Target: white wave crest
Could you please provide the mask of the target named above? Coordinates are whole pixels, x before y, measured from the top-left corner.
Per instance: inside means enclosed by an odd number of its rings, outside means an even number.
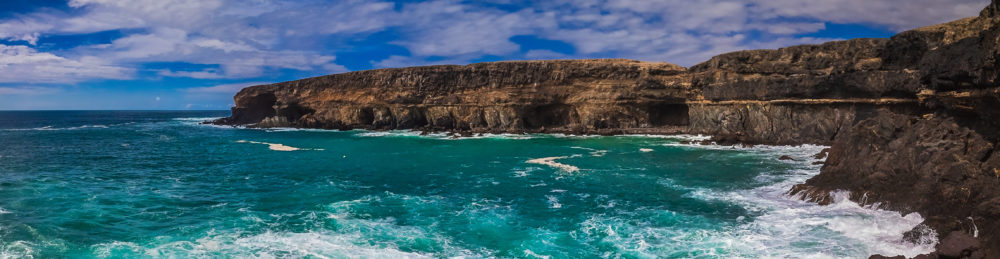
[[[0,258],[33,258],[36,253],[36,248],[34,243],[20,240],[16,241],[10,242],[0,242]]]
[[[670,146],[719,150],[744,150],[755,156],[774,157],[787,155],[795,159],[789,162],[796,168],[788,171],[761,174],[757,180],[774,184],[743,191],[724,191],[701,188],[686,188],[666,179],[661,182],[673,188],[688,191],[688,198],[734,202],[752,211],[763,213],[751,222],[741,224],[731,231],[722,235],[709,235],[705,242],[714,242],[726,245],[726,250],[734,251],[742,257],[813,258],[836,258],[851,257],[835,252],[849,250],[856,255],[880,254],[893,256],[902,255],[909,257],[932,252],[937,241],[935,236],[927,236],[928,241],[915,244],[903,241],[903,233],[912,229],[925,221],[918,213],[903,215],[898,212],[877,209],[877,205],[863,206],[850,200],[847,192],[833,193],[834,203],[825,206],[788,196],[787,191],[796,184],[801,183],[818,174],[821,166],[813,163],[824,159],[816,159],[812,156],[827,147],[814,145],[790,146],[757,146],[751,147],[735,146],[666,144]],[[795,244],[812,242],[830,243],[829,250],[805,249]]]
[[[363,130],[359,133],[355,134],[355,136],[362,137],[414,137],[444,140],[459,140],[482,139],[514,139],[516,140],[531,139],[537,135],[529,134],[513,134],[503,133],[501,134],[485,133],[474,134],[470,136],[462,136],[456,133],[450,132],[425,132],[410,130],[371,131]]]
[[[176,241],[152,247],[146,247],[130,242],[117,241],[95,245],[90,248],[96,257],[156,257],[177,258],[200,257],[276,258],[297,257],[332,258],[434,258],[428,255],[401,251],[390,247],[376,247],[357,245],[351,236],[328,233],[311,232],[299,233],[277,232],[268,232],[259,234],[247,236],[233,234],[217,235],[203,238],[193,241]]]
[[[95,129],[106,129],[110,127],[106,125],[97,125],[85,125],[72,127],[68,127],[60,128],[51,126],[47,126],[32,128],[7,129],[2,129],[5,131],[57,131],[72,130]]]
[[[575,146],[574,146],[570,148],[585,150],[590,151],[589,154],[593,157],[602,157],[608,153],[610,151],[606,150],[601,150],[590,148]]]
[[[670,139],[674,140],[695,142],[707,140],[711,139],[711,136],[703,135],[700,134],[696,135],[685,134],[669,135],[642,134],[627,134],[621,136],[630,137],[651,138],[666,139]]]
[[[194,122],[200,123],[203,122],[212,121],[224,118],[225,117],[186,117],[182,118],[174,118],[173,120],[179,121]]]
[[[562,205],[559,201],[558,197],[557,197],[553,195],[547,195],[545,196],[549,205],[549,208],[556,209],[562,208]]]

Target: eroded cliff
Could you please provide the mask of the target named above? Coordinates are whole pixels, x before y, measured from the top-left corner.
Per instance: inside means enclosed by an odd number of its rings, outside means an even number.
[[[259,127],[299,127],[341,129],[408,129],[486,132],[543,132],[615,133],[625,130],[651,130],[663,133],[679,131],[688,124],[685,102],[691,87],[682,80],[685,68],[667,63],[652,63],[624,60],[564,60],[560,61],[530,61],[485,63],[462,66],[437,66],[352,72],[244,89],[237,95],[232,117],[221,122],[227,124],[247,124]]]
[[[1000,136],[1000,89],[998,85],[1000,50],[1000,5],[996,0],[978,16],[904,32],[889,39],[859,39],[770,50],[742,51],[721,55],[687,69],[673,64],[620,60],[574,60],[497,62],[455,66],[435,66],[361,71],[246,88],[236,95],[232,116],[215,123],[256,127],[294,127],[340,129],[406,129],[465,132],[558,132],[582,134],[655,133],[711,134],[722,140],[750,143],[787,144],[811,143],[832,145],[828,161],[819,175],[790,192],[820,202],[828,201],[830,191],[850,190],[856,200],[906,212],[920,212],[943,239],[954,231],[979,236],[983,249],[963,248],[969,255],[1000,257],[1000,170],[1000,153],[994,151]]]

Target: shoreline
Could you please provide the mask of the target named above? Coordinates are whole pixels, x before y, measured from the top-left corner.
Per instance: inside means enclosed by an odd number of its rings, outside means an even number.
[[[430,132],[451,131],[462,137],[480,133],[553,133],[609,135],[636,134],[705,134],[718,144],[764,144],[793,145],[811,143],[831,146],[829,156],[820,173],[789,190],[811,201],[829,204],[835,191],[849,191],[851,201],[879,202],[886,208],[903,212],[919,212],[943,240],[930,258],[969,255],[975,258],[1000,258],[1000,222],[993,220],[1000,216],[1000,134],[1000,68],[996,64],[1000,42],[1000,0],[994,0],[978,16],[902,32],[888,39],[857,39],[768,50],[748,50],[723,54],[691,67],[618,59],[592,60],[515,61],[358,71],[245,88],[235,95],[232,115],[212,123],[265,128],[278,127],[381,130],[408,129]]]
[[[900,221],[915,222],[912,226],[908,226],[906,230],[912,227],[916,228],[924,219],[919,213],[903,213],[881,208],[875,204],[856,201],[850,193],[845,191],[835,193],[830,197],[835,197],[830,204],[819,204],[811,202],[801,196],[789,192],[792,186],[802,183],[809,177],[787,178],[770,185],[742,191],[717,193],[698,191],[690,195],[722,198],[731,195],[741,195],[740,204],[745,203],[749,206],[775,206],[755,203],[754,199],[760,199],[743,195],[763,195],[777,199],[769,202],[791,202],[803,208],[842,210],[860,210],[867,214],[888,216],[898,215]],[[587,138],[600,137],[628,137],[666,139],[674,139],[678,143],[667,143],[662,146],[720,150],[740,150],[746,152],[755,152],[774,153],[773,159],[778,159],[778,154],[786,154],[788,149],[799,150],[809,150],[808,154],[795,155],[796,159],[786,161],[795,164],[808,165],[812,173],[806,175],[810,177],[819,174],[821,165],[817,165],[814,161],[824,161],[818,154],[825,154],[829,146],[807,144],[795,145],[746,145],[738,143],[730,145],[702,144],[707,140],[711,140],[710,136],[696,135],[584,135],[534,134],[509,134],[505,136],[481,136],[485,137],[497,137],[514,140],[526,140],[538,135],[545,137],[583,137]],[[422,132],[415,130],[397,130],[387,131],[354,129],[347,131],[334,130],[329,132],[351,133],[353,137],[415,137],[446,140],[464,140],[477,139],[480,137],[458,137],[457,133],[444,131],[436,132]],[[890,243],[881,244],[892,248],[882,247],[890,250],[875,250],[876,252],[901,251],[891,249],[917,249],[903,253],[910,256],[933,252],[933,245],[925,242],[938,241],[936,235],[921,236],[924,243],[906,244],[904,231],[900,231],[892,238],[901,241],[896,247]],[[560,159],[579,158],[567,155],[541,158],[529,159],[525,163],[549,167],[567,174],[576,174],[586,170],[576,166],[571,162],[560,162]],[[280,132],[300,130],[312,131],[317,129],[284,129]],[[246,128],[265,131],[277,128]],[[780,217],[776,214],[768,217]]]

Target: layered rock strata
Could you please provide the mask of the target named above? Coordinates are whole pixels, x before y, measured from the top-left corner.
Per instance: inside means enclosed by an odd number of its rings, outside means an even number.
[[[982,242],[967,253],[1000,259],[1000,184],[1000,152],[994,152],[1000,138],[1000,17],[1000,5],[996,0],[978,16],[904,32],[888,39],[859,39],[770,50],[743,51],[720,55],[690,68],[670,64],[622,60],[574,60],[497,62],[455,66],[437,66],[361,71],[245,88],[236,95],[232,116],[214,123],[258,127],[291,127],[341,129],[411,129],[436,131],[514,133],[549,132],[585,134],[658,133],[709,134],[728,141],[771,144],[824,144],[833,146],[821,173],[789,193],[822,203],[829,201],[831,191],[848,190],[857,201],[905,212],[918,212],[928,219],[925,223],[944,238],[957,230]]]

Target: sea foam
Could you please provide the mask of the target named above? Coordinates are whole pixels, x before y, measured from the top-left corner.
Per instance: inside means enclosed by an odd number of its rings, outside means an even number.
[[[817,145],[787,146],[758,146],[752,147],[732,146],[672,144],[667,145],[691,148],[720,149],[735,149],[749,151],[764,157],[791,156],[798,169],[761,175],[758,180],[776,183],[749,190],[737,191],[724,191],[701,188],[687,188],[689,197],[708,200],[715,200],[738,203],[751,210],[758,211],[763,214],[748,223],[739,225],[727,233],[709,236],[705,242],[723,244],[729,249],[745,257],[757,256],[787,258],[842,258],[831,251],[800,249],[796,243],[827,242],[832,239],[847,239],[830,245],[839,246],[837,250],[856,250],[858,254],[904,255],[909,257],[932,252],[937,241],[933,234],[929,233],[922,242],[915,244],[903,241],[903,233],[912,229],[924,221],[920,214],[914,213],[904,215],[898,212],[882,210],[876,206],[863,206],[850,200],[847,192],[833,192],[834,203],[824,206],[787,195],[787,191],[794,185],[803,182],[819,173],[821,165],[813,165],[818,160],[811,157],[826,147]],[[666,180],[664,184],[673,185],[672,181]],[[827,229],[833,233],[824,232],[820,229]],[[679,185],[671,188],[685,189]]]
[[[559,169],[566,172],[572,173],[580,171],[578,167],[566,164],[555,162],[555,160],[562,159],[566,159],[580,156],[578,155],[572,155],[574,156],[569,156],[549,157],[527,160],[526,163],[544,165]]]
[[[314,150],[321,151],[325,149],[306,149],[288,146],[283,144],[263,142],[254,141],[240,140],[239,140],[235,142],[238,143],[245,143],[258,144],[267,145],[270,150],[279,151],[291,151],[310,150]]]
[[[140,257],[163,257],[174,258],[197,257],[241,257],[264,258],[304,257],[325,258],[434,258],[429,255],[402,251],[391,247],[378,247],[358,245],[355,237],[333,233],[311,232],[300,233],[282,232],[266,232],[259,234],[246,236],[237,234],[227,234],[204,237],[194,241],[178,241],[149,247],[130,242],[116,241],[94,245],[91,249],[94,255],[100,257],[111,257],[125,255]]]
[[[101,125],[86,125],[70,127],[61,127],[45,126],[33,128],[26,128],[6,129],[2,129],[5,131],[57,131],[72,130],[95,129],[106,129],[110,127],[106,125]]]

